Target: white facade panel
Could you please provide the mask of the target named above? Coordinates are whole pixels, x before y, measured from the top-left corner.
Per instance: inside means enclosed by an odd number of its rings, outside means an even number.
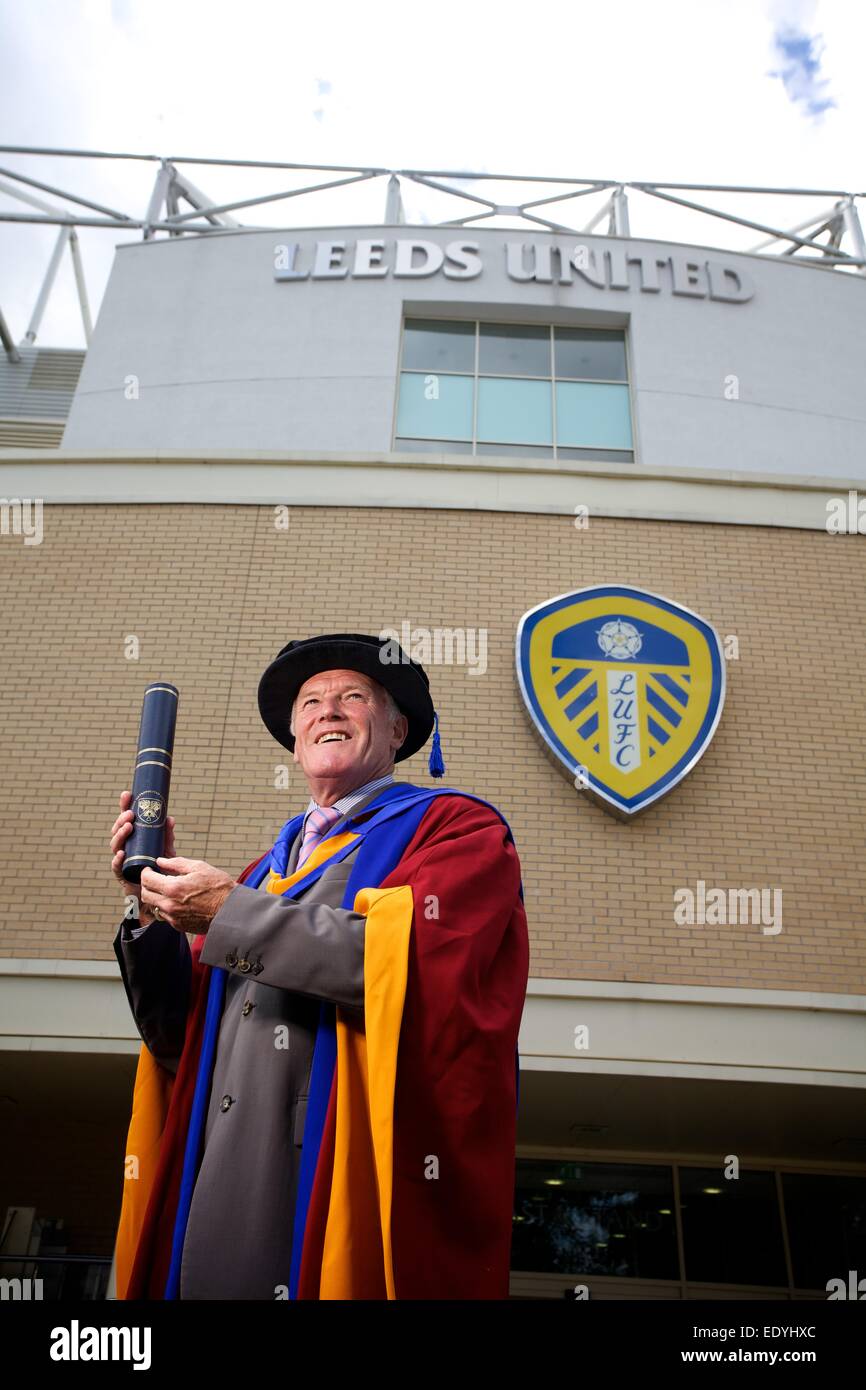
[[[333,451],[365,454],[392,452],[401,329],[406,314],[625,328],[628,342],[636,467],[721,469],[832,477],[866,476],[866,396],[860,383],[866,352],[866,283],[862,277],[764,257],[657,242],[485,228],[369,227],[233,232],[120,246],[63,439],[63,449]],[[383,275],[356,274],[359,242],[380,240]],[[275,247],[286,247],[293,280],[278,279]],[[411,266],[442,262],[432,273],[399,275]],[[344,276],[326,275],[329,259]],[[550,279],[516,278],[531,272]]]

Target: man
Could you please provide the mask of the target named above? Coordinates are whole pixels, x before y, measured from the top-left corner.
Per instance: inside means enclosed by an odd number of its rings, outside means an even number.
[[[300,764],[312,796],[306,813],[289,819],[270,850],[237,878],[204,862],[174,855],[173,819],[169,818],[168,855],[141,875],[139,925],[124,921],[114,942],[128,998],[145,1046],[141,1049],[116,1257],[119,1298],[274,1299],[274,1298],[506,1298],[515,1164],[516,1047],[528,973],[528,940],[519,863],[508,824],[486,801],[449,788],[425,789],[393,779],[393,766],[422,748],[437,722],[429,770],[441,777],[437,721],[425,671],[393,642],[347,633],[289,642],[262,676],[258,708],[270,732]],[[112,831],[113,871],[120,877],[132,815],[127,791]]]

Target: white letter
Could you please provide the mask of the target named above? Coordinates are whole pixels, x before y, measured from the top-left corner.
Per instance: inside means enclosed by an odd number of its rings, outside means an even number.
[[[421,277],[433,275],[442,267],[444,260],[444,253],[438,245],[430,241],[401,239],[397,241],[397,251],[394,272],[394,277]],[[425,262],[418,266],[413,265],[413,257],[416,250],[420,251],[426,258]]]
[[[353,276],[360,278],[382,277],[387,275],[388,267],[380,263],[385,244],[384,240],[360,239],[356,243],[355,260],[353,268]]]
[[[344,278],[348,273],[348,267],[339,264],[340,259],[345,251],[346,243],[340,239],[330,241],[320,241],[316,243],[316,252],[313,273],[313,278]]]
[[[674,897],[676,905],[674,915],[674,920],[677,925],[694,924],[695,919],[694,912],[694,894],[690,888],[681,888],[674,891]]]
[[[68,1361],[70,1357],[70,1334],[68,1329],[64,1327],[56,1327],[51,1331],[52,1345],[50,1349],[50,1357],[56,1361]]]
[[[828,514],[826,528],[829,534],[844,534],[847,529],[847,510],[844,500],[840,498],[830,498],[826,504],[826,510]]]
[[[449,278],[474,278],[480,274],[482,269],[482,261],[478,253],[479,247],[478,243],[458,242],[447,243],[445,250],[447,260],[456,262],[463,269],[452,269],[447,263],[444,268],[444,275]]]

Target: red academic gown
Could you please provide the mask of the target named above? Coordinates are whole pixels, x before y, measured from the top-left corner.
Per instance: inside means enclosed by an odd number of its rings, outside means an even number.
[[[514,1186],[516,1121],[516,1047],[528,975],[529,949],[518,856],[506,824],[488,804],[450,792],[431,800],[395,868],[377,885],[357,894],[352,910],[366,913],[364,1018],[336,1007],[338,1057],[305,1223],[297,1298],[501,1299],[507,1297]],[[121,1221],[127,1258],[136,1262],[127,1297],[159,1296],[177,1203],[178,1174],[201,1033],[207,970],[194,946],[190,1020],[142,1219]],[[146,1076],[153,1104],[169,1091],[165,1077]],[[316,850],[303,871],[344,844],[339,835]],[[284,891],[289,879],[269,885],[267,891]]]

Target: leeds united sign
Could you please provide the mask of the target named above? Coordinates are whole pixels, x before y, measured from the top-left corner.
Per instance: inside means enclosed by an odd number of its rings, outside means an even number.
[[[563,285],[586,284],[601,291],[634,290],[743,304],[754,296],[754,284],[743,269],[712,257],[696,259],[693,251],[660,253],[660,249],[620,243],[603,248],[564,240],[558,241],[508,241],[495,250],[503,258],[507,277],[513,281]],[[305,245],[295,242],[274,247],[274,278],[278,281],[397,278],[418,280],[441,275],[450,280],[472,280],[483,274],[484,260],[478,242],[455,240],[440,246],[437,242],[411,238],[382,239],[327,239]]]

